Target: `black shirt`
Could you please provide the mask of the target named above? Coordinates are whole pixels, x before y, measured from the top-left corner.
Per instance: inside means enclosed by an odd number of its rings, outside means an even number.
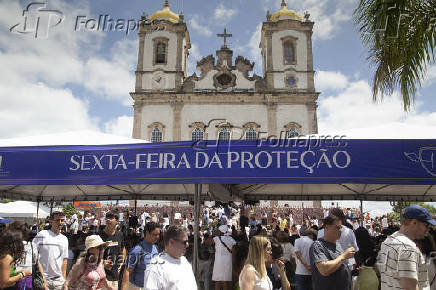
[[[248,227],[249,223],[249,220],[247,216],[243,215],[241,215],[240,218],[240,226],[241,228]]]
[[[274,290],[278,290],[282,289],[281,275],[280,274],[275,264],[272,264],[272,267],[266,267],[267,273],[268,276],[272,283],[273,289]]]
[[[111,270],[105,269],[106,277],[107,275],[107,280],[112,281],[119,281],[119,274],[118,270],[123,263],[122,255],[122,249],[125,247],[124,242],[124,236],[120,231],[116,231],[114,235],[109,236],[106,232],[102,231],[99,234],[103,241],[109,241],[116,242],[117,245],[110,246],[106,248],[102,258],[105,260],[111,259],[113,263]]]

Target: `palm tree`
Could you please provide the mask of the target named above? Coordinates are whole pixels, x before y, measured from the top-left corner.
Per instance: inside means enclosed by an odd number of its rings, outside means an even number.
[[[434,60],[434,55],[436,27],[436,1],[432,0],[360,0],[360,3],[354,12],[354,20],[360,31],[362,41],[369,51],[368,59],[375,68],[373,79],[373,100],[376,101],[379,97],[383,99],[384,95],[391,95],[397,88],[402,94],[404,111],[410,111],[410,103],[414,101],[417,88],[421,87],[421,83],[425,76],[427,65]]]

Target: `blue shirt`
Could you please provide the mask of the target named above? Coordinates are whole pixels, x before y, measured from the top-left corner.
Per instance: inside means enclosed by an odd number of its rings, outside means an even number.
[[[133,270],[130,274],[129,278],[129,282],[133,284],[138,287],[144,287],[144,275],[147,264],[149,264],[152,258],[158,254],[158,250],[156,245],[143,241],[139,245],[135,246],[129,253],[127,261],[127,268],[133,268]]]

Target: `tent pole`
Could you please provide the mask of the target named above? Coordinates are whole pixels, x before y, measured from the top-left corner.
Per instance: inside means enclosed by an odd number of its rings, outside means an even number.
[[[364,225],[363,224],[364,217],[363,216],[363,201],[364,200],[360,199],[360,213],[361,211],[360,218],[360,224],[363,228]]]
[[[199,248],[198,242],[199,236],[200,238],[199,231],[200,210],[201,208],[200,204],[201,198],[202,184],[195,184],[194,208],[194,220],[195,218],[194,227],[194,240],[193,257],[194,273],[196,278],[198,278],[198,246]]]
[[[37,219],[36,223],[37,227],[36,226],[36,231],[39,232],[39,209],[40,201],[38,198],[37,203]]]
[[[53,208],[54,200],[52,199],[50,203],[50,217],[52,213],[53,212]]]
[[[137,197],[135,194],[135,201],[134,205],[135,205],[134,211],[135,213],[135,217],[137,214]]]

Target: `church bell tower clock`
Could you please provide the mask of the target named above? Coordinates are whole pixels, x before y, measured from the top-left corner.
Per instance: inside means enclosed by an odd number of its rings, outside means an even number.
[[[169,4],[168,0],[165,0],[162,10],[157,11],[148,19],[143,15],[139,31],[139,45],[138,64],[136,74],[136,79],[135,92],[154,91],[178,91],[187,73],[187,63],[188,51],[191,45],[188,30],[182,14],[177,15],[170,10]]]

